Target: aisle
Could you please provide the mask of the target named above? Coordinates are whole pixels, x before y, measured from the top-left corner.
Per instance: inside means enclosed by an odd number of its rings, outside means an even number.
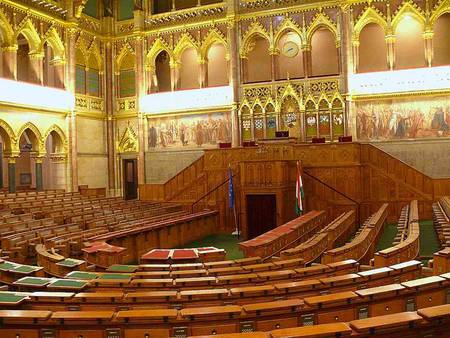
[[[220,234],[216,235],[211,235],[204,238],[200,240],[189,243],[183,246],[185,248],[193,248],[200,247],[213,246],[221,249],[225,249],[227,253],[227,259],[239,259],[244,257],[242,252],[239,249],[238,244],[240,240],[236,236],[229,234]]]

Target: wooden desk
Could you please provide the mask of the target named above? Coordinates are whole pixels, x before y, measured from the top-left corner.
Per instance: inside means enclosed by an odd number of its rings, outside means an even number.
[[[403,312],[389,315],[374,317],[364,319],[356,320],[350,322],[350,327],[359,333],[368,333],[375,334],[379,330],[387,329],[392,328],[408,326],[413,325],[423,320],[423,318],[414,312]]]
[[[174,279],[174,284],[177,286],[200,286],[215,285],[216,283],[216,278],[214,277],[200,277],[196,278],[178,278]]]
[[[23,324],[34,323],[47,320],[52,315],[51,311],[21,310],[0,310],[0,317],[4,324]]]
[[[416,290],[423,289],[436,286],[436,284],[441,285],[446,279],[439,276],[429,276],[431,277],[427,277],[400,283],[404,286],[410,289],[414,289]]]
[[[321,308],[329,306],[336,306],[337,304],[348,305],[352,303],[353,301],[358,299],[360,297],[356,293],[349,291],[345,291],[347,292],[342,292],[324,295],[309,297],[304,298],[304,303],[312,307],[316,307]]]
[[[354,292],[361,297],[370,299],[387,297],[391,297],[395,295],[399,295],[400,291],[405,289],[405,287],[400,284],[388,284],[390,285],[385,285],[372,288],[357,290]]]
[[[261,285],[259,286],[251,286],[243,287],[231,288],[230,290],[230,294],[236,296],[244,296],[244,295],[248,296],[253,295],[253,296],[258,295],[266,295],[270,292],[274,291],[274,289],[275,289],[273,285]]]
[[[277,310],[284,309],[290,309],[291,312],[295,312],[303,303],[303,301],[299,299],[290,299],[286,300],[282,300],[270,302],[267,302],[251,304],[243,305],[243,308],[246,313],[250,313],[255,312],[257,316],[263,311],[269,311],[273,312]]]
[[[119,321],[128,322],[144,320],[150,320],[155,321],[157,320],[167,322],[169,318],[177,318],[178,312],[176,309],[151,309],[147,310],[135,310],[119,311],[116,316],[116,319]]]
[[[59,321],[60,324],[64,324],[67,321],[74,321],[78,322],[81,321],[94,321],[101,322],[105,320],[111,320],[114,314],[114,311],[58,311],[51,314],[51,319]]]
[[[234,275],[218,276],[217,279],[217,283],[220,284],[232,284],[245,283],[249,283],[259,278],[257,274],[253,273],[247,273],[249,274]]]
[[[311,290],[315,289],[321,286],[322,284],[319,280],[315,280],[311,279],[307,280],[295,282],[282,283],[276,284],[274,285],[275,289],[279,291],[283,291],[287,293],[292,292],[299,292]]]
[[[236,315],[241,314],[242,310],[241,306],[233,305],[228,305],[226,306],[207,307],[191,308],[187,308],[180,310],[181,317],[187,317],[191,320],[194,320],[195,317],[206,316],[221,317],[226,316],[232,319]]]
[[[348,325],[344,323],[333,323],[331,324],[325,324],[292,328],[282,329],[271,331],[270,334],[272,338],[293,338],[298,337],[321,338],[327,336],[333,336],[340,337],[351,336],[352,331]]]
[[[293,270],[279,270],[275,271],[257,272],[257,274],[261,279],[268,280],[285,279],[289,279],[294,275],[297,273]]]
[[[125,295],[125,299],[134,302],[150,302],[148,301],[162,302],[160,301],[166,302],[177,299],[178,292],[174,290],[173,291],[169,290],[165,290],[161,291],[146,291],[130,292]]]
[[[180,298],[183,299],[193,300],[198,299],[222,299],[228,296],[230,294],[229,293],[228,289],[208,289],[204,290],[188,290],[180,291]]]
[[[140,287],[167,287],[172,286],[174,285],[173,280],[174,279],[168,278],[161,278],[159,279],[135,279],[131,280],[130,285]]]
[[[83,302],[106,302],[104,301],[111,302],[115,303],[117,299],[122,299],[124,296],[123,292],[119,291],[110,291],[106,292],[95,292],[77,293],[74,298],[77,299],[81,300]]]
[[[446,304],[444,305],[436,306],[417,310],[417,313],[421,316],[430,321],[433,320],[445,318],[450,317],[450,304]]]

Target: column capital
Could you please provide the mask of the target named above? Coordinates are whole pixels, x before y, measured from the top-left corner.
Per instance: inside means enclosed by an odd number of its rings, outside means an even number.
[[[7,46],[1,47],[2,52],[17,52],[18,48],[18,45],[13,45],[11,46]]]
[[[18,156],[10,156],[5,158],[9,159],[8,160],[8,164],[15,164],[17,159],[20,157]]]

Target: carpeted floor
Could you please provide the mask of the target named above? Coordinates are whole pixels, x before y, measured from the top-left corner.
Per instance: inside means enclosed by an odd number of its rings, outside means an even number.
[[[387,224],[377,244],[376,251],[384,250],[385,249],[392,246],[394,240],[397,233],[397,224]]]
[[[211,235],[204,238],[200,240],[189,243],[182,247],[189,248],[202,247],[209,246],[213,246],[221,249],[225,249],[227,253],[227,259],[236,259],[243,258],[243,254],[239,249],[238,244],[240,240],[236,236],[229,234],[221,234],[217,235]]]
[[[433,223],[430,219],[429,221],[420,221],[420,256],[426,256],[431,257],[434,253],[440,250],[440,244],[438,238],[434,229]]]

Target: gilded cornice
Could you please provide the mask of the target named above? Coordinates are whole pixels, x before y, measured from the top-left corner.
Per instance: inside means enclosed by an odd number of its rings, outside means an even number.
[[[54,25],[58,25],[62,27],[66,26],[68,22],[62,18],[56,17],[49,14],[45,12],[26,5],[16,2],[18,1],[5,0],[0,1],[0,6],[5,8],[9,8],[16,12],[20,12],[39,21],[43,21]]]

